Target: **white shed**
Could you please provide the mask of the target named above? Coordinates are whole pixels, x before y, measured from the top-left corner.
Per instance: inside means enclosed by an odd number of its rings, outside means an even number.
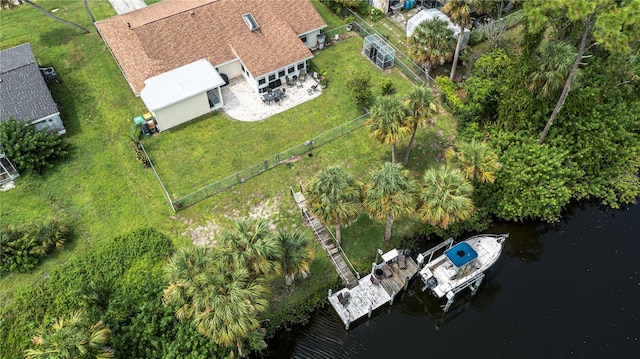
[[[443,13],[437,9],[433,8],[431,9],[424,9],[419,12],[408,20],[406,30],[406,36],[409,37],[412,35],[415,28],[419,26],[422,22],[436,18],[439,18],[446,21],[448,24],[448,26],[453,32],[457,40],[458,35],[460,32],[460,27],[451,22],[448,16]],[[470,34],[470,30],[465,28],[463,37],[462,48],[466,46],[469,39]]]
[[[145,86],[140,95],[147,108],[151,111],[155,118],[160,131],[166,130],[208,113],[223,106],[222,94],[220,88],[225,82],[208,60],[201,59],[194,62],[145,80]]]

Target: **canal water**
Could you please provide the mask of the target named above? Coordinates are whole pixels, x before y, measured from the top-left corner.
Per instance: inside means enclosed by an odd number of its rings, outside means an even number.
[[[510,233],[500,260],[493,266],[476,296],[462,295],[445,316],[440,309],[441,302],[421,289],[421,282],[416,277],[407,291],[401,294],[392,306],[383,307],[372,319],[352,325],[350,331],[345,331],[340,320],[329,305],[315,312],[308,324],[280,334],[269,343],[268,358],[614,358],[640,358],[640,204],[620,210],[613,210],[592,205],[579,205],[571,208],[562,221],[556,224],[496,223],[486,232],[497,233]]]

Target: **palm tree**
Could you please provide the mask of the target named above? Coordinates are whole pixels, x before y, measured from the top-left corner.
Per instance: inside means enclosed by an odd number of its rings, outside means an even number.
[[[319,171],[311,181],[306,191],[307,197],[307,202],[312,213],[316,216],[326,225],[335,225],[336,241],[341,244],[341,226],[348,226],[357,220],[359,212],[359,207],[361,191],[361,185],[349,174],[341,166],[332,166],[320,171]]]
[[[473,140],[470,142],[458,142],[456,145],[457,151],[452,148],[446,149],[445,156],[449,165],[460,169],[465,178],[470,181],[475,180],[481,183],[494,183],[495,179],[496,173],[502,166],[498,161],[498,156],[486,143]]]
[[[112,358],[114,354],[113,350],[108,346],[110,335],[110,329],[105,326],[103,322],[99,321],[87,329],[86,319],[82,311],[76,311],[67,318],[62,317],[55,319],[49,326],[41,326],[36,329],[36,334],[31,341],[37,348],[24,350],[25,358],[53,358],[57,359],[76,358]]]
[[[418,215],[421,220],[432,225],[447,229],[449,225],[468,219],[474,211],[474,205],[471,197],[473,193],[473,187],[458,170],[445,166],[440,166],[437,168],[431,168],[424,172],[423,183],[419,196],[419,200]]]
[[[393,164],[389,162],[385,162],[382,167],[372,172],[364,189],[364,200],[363,205],[370,215],[380,220],[386,220],[386,226],[384,236],[384,241],[388,243],[391,238],[391,232],[394,219],[399,218],[403,215],[413,213],[415,202],[415,195],[416,185],[414,181],[410,179],[410,173],[399,164]]]
[[[416,63],[422,67],[429,69],[436,64],[442,65],[453,57],[455,50],[455,42],[453,32],[449,27],[445,20],[438,18],[422,22],[416,27],[412,35],[407,39],[407,43],[409,54]]]
[[[65,20],[54,15],[40,6],[36,4],[35,4],[30,0],[20,0],[20,2],[24,3],[30,6],[44,14],[46,16],[54,20],[70,26],[74,27],[87,34],[91,32],[90,31],[83,27],[75,23]],[[88,6],[87,4],[87,8],[88,10]]]
[[[267,291],[262,278],[253,279],[248,269],[241,266],[237,267],[229,266],[227,262],[214,260],[214,252],[201,247],[192,247],[179,251],[169,262],[165,270],[169,284],[163,293],[163,303],[168,306],[178,307],[175,314],[180,321],[190,319],[195,327],[201,334],[223,346],[236,346],[241,357],[242,355],[242,340],[248,336],[252,335],[260,328],[259,313],[265,310],[268,303],[266,297]]]
[[[221,247],[220,255],[229,259],[234,266],[239,267],[245,266],[255,275],[275,273],[279,273],[281,270],[279,263],[282,249],[279,242],[268,226],[268,222],[264,219],[251,220],[245,219],[235,221],[236,228],[222,235],[219,240]]]
[[[435,125],[435,120],[433,117],[436,111],[436,107],[433,94],[430,88],[423,86],[416,86],[411,93],[408,94],[405,100],[407,108],[409,109],[409,116],[406,118],[407,124],[411,129],[411,136],[404,156],[403,165],[407,166],[410,153],[418,127],[424,124],[431,126]]]
[[[573,64],[577,52],[575,48],[566,42],[558,41],[549,41],[544,43],[539,47],[538,56],[539,64],[537,69],[530,75],[528,80],[527,89],[539,99],[552,97],[558,94],[562,89]]]
[[[314,258],[314,251],[308,238],[304,235],[298,232],[290,232],[278,231],[278,238],[280,241],[283,249],[281,263],[286,285],[288,286],[292,285],[296,274],[300,274],[304,278],[306,278],[310,272],[310,265]]]
[[[455,76],[456,68],[463,41],[464,33],[465,28],[471,23],[471,14],[478,9],[485,9],[481,6],[482,0],[449,0],[442,9],[442,12],[449,16],[452,22],[456,24],[460,27],[460,31],[458,35],[458,39],[455,51],[450,74],[450,80],[453,81]]]
[[[407,110],[400,98],[396,96],[391,97],[385,97],[379,98],[372,108],[370,117],[366,122],[370,137],[377,140],[383,144],[392,144],[392,163],[396,163],[396,142],[405,138],[410,135],[410,128],[406,122],[406,114]]]

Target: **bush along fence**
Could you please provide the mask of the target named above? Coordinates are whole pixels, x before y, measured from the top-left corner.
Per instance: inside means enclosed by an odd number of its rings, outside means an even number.
[[[394,64],[410,80],[416,85],[433,85],[433,79],[429,76],[428,71],[422,68],[414,62],[413,62],[409,56],[388,41],[385,41],[388,46],[395,50]],[[361,17],[358,14],[348,9],[355,22],[351,23],[353,30],[360,34],[363,38],[372,34],[376,34],[383,39],[387,38],[370,25]]]
[[[366,120],[369,116],[369,112],[337,127],[327,131],[303,143],[286,150],[251,166],[201,188],[176,200],[172,200],[154,167],[153,163],[145,150],[144,153],[163,191],[174,211],[183,209],[208,198],[229,188],[242,183],[274,167],[292,162],[296,157],[307,153],[321,146],[347,134],[363,126]]]

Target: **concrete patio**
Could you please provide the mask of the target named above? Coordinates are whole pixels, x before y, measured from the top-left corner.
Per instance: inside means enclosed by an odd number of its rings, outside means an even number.
[[[301,88],[295,85],[290,87],[285,84],[279,87],[286,92],[286,97],[278,102],[269,104],[263,103],[262,98],[263,95],[256,92],[249,86],[242,76],[232,79],[228,85],[222,88],[222,95],[224,104],[223,111],[231,118],[240,121],[260,121],[279,113],[283,112],[305,102],[316,98],[321,95],[322,91],[318,85],[316,91],[310,90],[312,86],[317,84],[316,80],[308,74],[305,82],[301,82]]]

